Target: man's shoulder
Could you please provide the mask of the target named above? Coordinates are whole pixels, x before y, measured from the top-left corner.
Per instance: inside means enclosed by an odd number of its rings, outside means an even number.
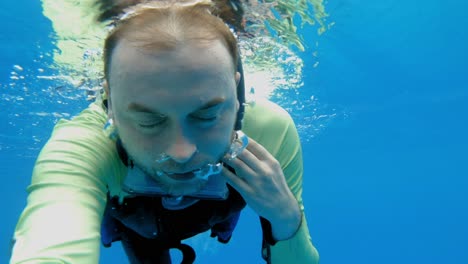
[[[87,142],[93,144],[92,142],[110,140],[106,138],[103,129],[107,119],[107,115],[102,107],[96,102],[94,102],[71,119],[61,119],[55,126],[52,132],[51,140],[79,140],[83,142]]]
[[[251,131],[269,129],[278,129],[282,127],[289,126],[293,122],[291,117],[287,111],[283,108],[277,104],[271,101],[264,99],[259,99],[252,103],[247,104],[244,118],[243,123],[244,130],[248,130]]]
[[[300,159],[300,142],[295,124],[292,118],[286,110],[271,101],[262,100],[255,103],[254,105],[247,107],[243,127],[244,133],[268,150],[280,163],[283,169],[284,169],[290,165],[292,159],[296,158]],[[287,172],[285,175],[291,175],[296,174]],[[299,167],[301,164],[297,163]]]

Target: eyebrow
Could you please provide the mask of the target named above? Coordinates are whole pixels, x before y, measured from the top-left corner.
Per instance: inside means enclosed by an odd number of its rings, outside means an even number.
[[[140,104],[131,102],[133,103],[130,103],[127,109],[128,111],[152,114],[157,114],[161,115],[161,113],[156,110]],[[206,110],[217,106],[221,104],[225,101],[225,98],[218,97],[211,100],[206,103],[200,107],[195,111],[194,112]]]

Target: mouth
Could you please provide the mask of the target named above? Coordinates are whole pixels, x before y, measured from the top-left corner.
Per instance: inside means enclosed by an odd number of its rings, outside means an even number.
[[[178,181],[189,181],[195,178],[207,181],[210,176],[219,174],[223,168],[223,162],[218,162],[216,163],[208,163],[193,170],[177,170],[170,171],[160,170],[155,173],[160,177],[166,177]]]

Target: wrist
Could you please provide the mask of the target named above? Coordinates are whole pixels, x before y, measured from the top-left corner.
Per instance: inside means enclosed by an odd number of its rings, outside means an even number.
[[[293,237],[297,232],[299,230],[302,223],[302,212],[299,207],[296,201],[289,211],[282,214],[281,217],[274,221],[271,221],[272,236],[276,241],[287,240]]]

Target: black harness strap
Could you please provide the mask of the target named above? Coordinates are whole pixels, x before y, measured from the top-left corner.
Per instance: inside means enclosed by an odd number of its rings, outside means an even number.
[[[170,248],[176,248],[180,250],[181,251],[183,255],[183,259],[181,263],[182,264],[190,264],[194,263],[196,256],[196,254],[194,250],[191,246],[184,244],[183,244],[179,242],[179,244],[172,247]]]

